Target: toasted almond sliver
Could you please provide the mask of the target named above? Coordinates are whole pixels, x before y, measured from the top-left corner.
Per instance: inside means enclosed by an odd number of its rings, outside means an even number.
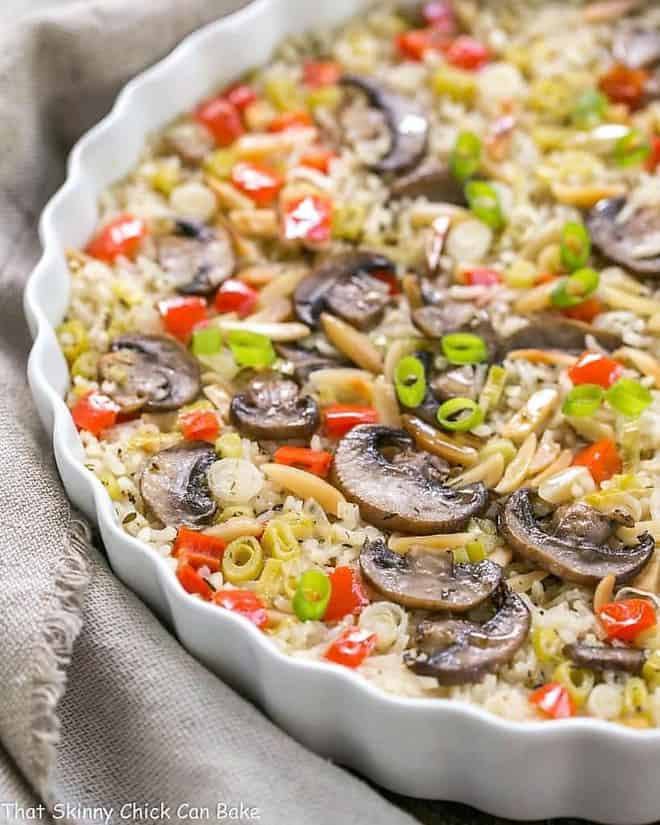
[[[495,487],[495,491],[500,494],[511,493],[520,486],[524,480],[528,471],[529,466],[536,452],[538,440],[536,434],[532,432],[527,437],[521,446],[516,455],[506,468],[503,476],[499,484]]]
[[[221,206],[225,209],[254,209],[254,205],[250,198],[245,195],[236,188],[233,184],[210,175],[205,175],[205,182],[212,190],[215,194]]]
[[[383,368],[383,361],[379,352],[366,335],[360,332],[340,319],[327,313],[321,313],[321,322],[324,330],[331,343],[341,352],[359,366],[376,374],[382,373]]]
[[[379,376],[373,384],[372,403],[377,413],[379,422],[384,425],[390,427],[397,428],[401,427],[401,417],[397,397],[393,385],[386,381],[383,376]]]
[[[541,581],[551,574],[547,571],[542,571],[538,570],[526,573],[522,573],[511,577],[507,580],[508,587],[515,592],[520,593],[527,592],[535,582]]]
[[[595,613],[605,604],[612,600],[615,582],[616,580],[614,574],[609,574],[600,580],[595,590],[593,600],[593,607]]]
[[[326,368],[314,371],[309,377],[309,383],[320,393],[323,389],[330,390],[335,394],[344,397],[353,398],[357,397],[371,401],[373,394],[374,385],[372,372],[348,367],[338,367],[336,368]]]
[[[267,478],[302,499],[313,499],[327,512],[338,517],[339,505],[347,502],[340,491],[327,482],[315,475],[293,467],[272,463],[268,463],[261,466],[260,468]]]
[[[606,198],[619,197],[626,194],[626,188],[623,184],[600,185],[570,185],[556,182],[551,185],[551,189],[554,196],[560,203],[581,208],[591,208],[599,201]]]
[[[523,246],[520,252],[520,256],[530,261],[535,261],[537,256],[543,248],[552,243],[559,242],[564,224],[564,220],[556,219],[548,224],[530,238]]]
[[[546,469],[537,475],[527,480],[527,485],[532,488],[536,488],[547,479],[555,475],[570,466],[573,458],[571,450],[566,449],[560,453],[556,460]]]
[[[507,547],[497,547],[487,558],[500,566],[505,567],[512,562],[513,555],[512,551]]]
[[[507,354],[507,358],[513,360],[526,360],[532,363],[538,363],[559,366],[563,368],[569,368],[575,364],[577,359],[573,356],[567,353],[555,350],[521,349],[517,350],[512,350]]]
[[[501,434],[504,438],[508,438],[518,444],[524,441],[530,433],[538,433],[544,426],[557,407],[559,400],[559,392],[554,388],[543,388],[533,393],[522,408],[509,420],[503,428]]]
[[[629,310],[638,314],[646,316],[653,316],[660,311],[660,302],[648,297],[639,296],[618,288],[602,284],[598,291],[599,296],[610,306],[617,309]]]
[[[255,519],[241,516],[238,516],[221,523],[205,528],[202,532],[227,542],[243,536],[251,536],[260,537],[264,529],[264,524]]]
[[[449,482],[450,486],[459,487],[481,481],[489,488],[494,488],[500,481],[504,472],[505,464],[504,458],[501,453],[495,453],[480,463],[464,472],[460,475]]]
[[[526,291],[518,298],[513,307],[515,313],[523,315],[536,311],[542,310],[550,304],[550,297],[556,286],[556,281],[550,281],[534,287]]]
[[[237,279],[251,286],[259,288],[263,287],[260,294],[260,299],[268,284],[280,277],[283,271],[279,264],[256,264],[242,269],[237,275]]]
[[[228,218],[239,232],[251,237],[271,239],[278,237],[278,226],[277,215],[274,210],[270,209],[241,208],[230,211]]]
[[[300,266],[285,268],[278,267],[277,272],[274,277],[270,279],[260,292],[258,300],[258,306],[263,307],[267,307],[271,301],[281,298],[287,298],[291,296],[300,282],[309,272],[308,268]]]
[[[419,536],[391,536],[388,543],[389,548],[394,552],[405,554],[413,547],[422,547],[427,550],[437,550],[446,551],[459,547],[463,547],[468,543],[475,540],[475,533],[464,532],[452,534],[438,534]]]
[[[660,365],[656,359],[647,352],[630,347],[623,347],[613,352],[612,358],[619,360],[626,360],[632,363],[641,373],[654,379],[656,387],[660,388]]]
[[[638,589],[650,592],[656,595],[660,595],[660,551],[656,548],[650,561],[637,577],[632,581],[631,586]]]
[[[272,322],[279,323],[287,321],[292,315],[293,311],[292,302],[287,298],[282,297],[273,299],[266,304],[263,304],[261,309],[248,317],[252,322]]]
[[[242,321],[218,318],[213,321],[213,325],[226,332],[235,330],[251,332],[262,335],[276,342],[282,342],[298,340],[309,335],[310,329],[303,324],[296,322],[277,323],[273,322],[261,322],[248,320]]]

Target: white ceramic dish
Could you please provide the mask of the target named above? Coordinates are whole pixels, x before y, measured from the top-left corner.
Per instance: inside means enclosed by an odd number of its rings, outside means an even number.
[[[551,723],[508,723],[474,706],[458,702],[398,698],[381,692],[355,673],[337,666],[294,660],[283,655],[253,625],[231,613],[191,598],[181,589],[164,560],[121,530],[103,485],[83,467],[83,451],[64,399],[69,376],[53,330],[65,314],[70,288],[64,249],[83,245],[96,224],[98,194],[135,165],[145,137],[223,83],[266,60],[283,36],[321,25],[337,23],[359,12],[365,0],[256,0],[251,6],[192,35],[162,62],[128,84],[110,114],[78,143],[71,155],[67,180],[45,209],[40,228],[45,251],[24,293],[26,314],[35,341],[29,361],[29,382],[43,424],[52,436],[56,461],[65,487],[74,504],[98,524],[114,572],[175,630],[183,645],[212,670],[263,707],[278,724],[315,751],[350,766],[390,789],[413,796],[461,801],[500,816],[521,820],[572,816],[625,825],[660,820],[660,731],[639,732],[591,719],[574,719]]]

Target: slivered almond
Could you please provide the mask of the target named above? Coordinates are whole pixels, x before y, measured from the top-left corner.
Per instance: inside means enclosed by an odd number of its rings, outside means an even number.
[[[290,466],[273,463],[266,463],[259,468],[265,474],[267,478],[302,499],[314,499],[322,509],[333,515],[338,516],[339,505],[347,501],[340,491],[327,482],[315,475]]]
[[[463,532],[452,534],[438,534],[419,536],[393,536],[389,538],[388,547],[394,552],[404,554],[414,547],[418,546],[428,550],[437,550],[448,551],[459,547],[463,547],[468,543],[475,540],[475,533]]]
[[[383,361],[379,352],[367,336],[335,316],[325,313],[321,313],[321,322],[325,333],[332,344],[343,354],[359,366],[376,374],[383,372]]]

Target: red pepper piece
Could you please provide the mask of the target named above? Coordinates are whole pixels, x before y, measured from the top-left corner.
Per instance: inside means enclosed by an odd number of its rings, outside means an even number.
[[[230,145],[245,132],[239,110],[234,104],[224,97],[217,97],[199,106],[195,113],[196,119],[210,131],[218,145],[224,147]]]
[[[353,569],[347,566],[339,566],[330,574],[331,586],[331,595],[323,619],[325,621],[338,621],[350,614],[357,615],[370,603],[363,590],[359,576]]]
[[[212,599],[214,603],[226,609],[239,614],[246,618],[262,630],[268,623],[268,617],[265,604],[257,594],[251,591],[237,589],[235,590],[222,590],[215,592]]]
[[[356,405],[344,404],[326,407],[323,413],[324,426],[327,433],[334,438],[340,438],[352,429],[352,428],[361,424],[376,424],[378,419],[376,410],[374,408]]]
[[[229,279],[222,284],[216,293],[215,302],[215,309],[220,313],[236,312],[241,317],[245,317],[253,311],[258,299],[258,292],[240,280],[234,279]]]
[[[373,652],[376,642],[376,635],[357,627],[350,627],[335,640],[331,644],[324,654],[326,660],[351,668],[356,668]]]
[[[622,365],[613,359],[596,352],[585,351],[568,371],[568,375],[574,385],[587,384],[595,384],[607,389],[620,377],[623,371]]]
[[[232,183],[252,200],[257,206],[264,207],[270,206],[277,196],[284,183],[284,179],[280,173],[264,164],[245,161],[236,164],[232,170],[231,177]]]
[[[108,262],[113,262],[117,257],[122,256],[132,259],[137,253],[142,241],[148,233],[147,226],[143,220],[128,214],[122,214],[106,224],[90,242],[86,248],[87,254],[98,259]]]
[[[74,422],[78,430],[85,430],[97,436],[106,429],[112,426],[117,422],[119,407],[111,398],[95,390],[92,390],[77,400],[71,411]]]
[[[588,468],[597,485],[622,471],[622,463],[614,442],[609,439],[602,439],[579,452],[574,458],[572,464],[576,466],[584,466]]]
[[[641,598],[632,598],[603,604],[597,611],[597,615],[609,639],[615,639],[631,643],[640,633],[653,627],[657,624],[656,612],[648,600]]]
[[[179,416],[179,423],[185,439],[189,441],[205,441],[214,442],[218,435],[220,430],[220,426],[218,418],[216,414],[209,410],[193,410]]]
[[[206,301],[199,297],[186,297],[182,296],[164,300],[159,304],[159,308],[164,326],[170,334],[183,341],[187,341],[195,327],[208,319]]]
[[[209,601],[213,594],[213,590],[206,580],[199,574],[191,564],[184,560],[178,566],[176,572],[177,578],[184,589],[187,593],[194,594],[201,596],[204,600]]]
[[[328,452],[293,446],[285,446],[277,449],[272,459],[277,463],[300,468],[323,477],[327,476],[332,462],[332,455]]]
[[[530,694],[529,701],[536,706],[547,716],[554,719],[568,718],[576,714],[576,710],[575,705],[566,688],[558,682],[551,682],[539,688]]]

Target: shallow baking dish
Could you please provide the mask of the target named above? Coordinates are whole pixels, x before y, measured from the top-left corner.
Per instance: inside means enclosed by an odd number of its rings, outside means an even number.
[[[71,155],[67,180],[45,209],[40,228],[45,253],[28,282],[24,305],[34,341],[28,368],[29,383],[43,424],[52,436],[56,461],[65,487],[74,504],[99,526],[114,572],[174,629],[184,646],[213,671],[261,706],[280,726],[316,752],[350,766],[384,786],[407,795],[464,802],[497,815],[519,820],[574,816],[623,825],[654,822],[660,817],[660,731],[636,731],[593,719],[574,719],[550,723],[514,723],[504,721],[473,705],[440,699],[406,699],[385,694],[351,671],[336,666],[292,659],[279,652],[254,626],[238,616],[189,597],[178,585],[166,561],[120,529],[104,486],[83,466],[83,450],[64,400],[69,375],[53,329],[65,315],[70,287],[64,249],[83,245],[96,224],[98,194],[133,167],[146,137],[223,83],[266,61],[282,37],[318,26],[335,24],[359,12],[365,0],[256,0],[250,6],[203,29],[186,39],[169,57],[128,84],[110,114],[78,143]]]

